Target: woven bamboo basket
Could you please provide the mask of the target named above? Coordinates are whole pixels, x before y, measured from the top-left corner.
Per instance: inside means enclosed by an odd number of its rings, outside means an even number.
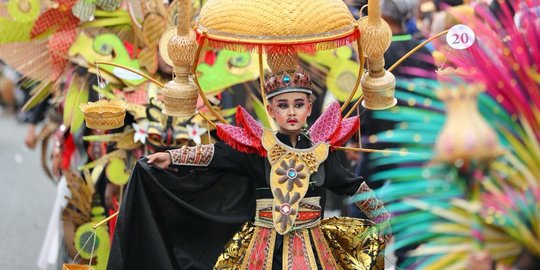
[[[342,0],[208,0],[201,10],[197,27],[199,33],[204,32],[213,47],[223,47],[229,49],[236,49],[249,47],[249,45],[286,45],[301,46],[305,44],[317,44],[316,49],[329,49],[341,46],[357,38],[354,18]]]
[[[196,107],[198,96],[198,89],[196,84],[189,78],[185,78],[177,77],[176,79],[167,83],[163,89],[163,96],[164,108],[162,112],[163,114],[176,117],[185,117],[194,115],[196,112]]]
[[[127,106],[124,101],[116,100],[109,101],[107,100],[100,100],[96,102],[90,102],[86,104],[81,104],[79,108],[83,111],[86,124],[87,127],[93,129],[107,130],[122,127],[124,124],[124,119],[126,114]]]
[[[361,84],[364,97],[362,104],[365,108],[372,110],[381,110],[390,108],[397,104],[397,100],[394,96],[395,92],[396,79],[392,73],[382,70],[378,73],[366,73],[362,78]]]
[[[64,263],[62,269],[65,270],[93,270],[93,268],[87,265],[74,264],[70,264]]]

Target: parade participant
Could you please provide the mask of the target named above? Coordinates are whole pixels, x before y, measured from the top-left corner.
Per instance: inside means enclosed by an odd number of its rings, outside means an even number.
[[[345,142],[355,131],[358,125],[358,117],[342,120],[338,103],[332,104],[307,132],[303,129],[312,108],[310,99],[312,91],[309,75],[301,71],[290,70],[276,73],[265,84],[269,114],[278,126],[277,133],[261,127],[242,107],[238,107],[236,118],[237,126],[217,124],[218,136],[224,141],[214,144],[189,147],[153,154],[138,162],[131,177],[121,208],[108,269],[208,269],[213,266],[217,269],[383,269],[385,239],[372,221],[348,218],[334,218],[322,220],[326,189],[344,195],[365,194],[365,199],[356,204],[377,224],[389,219],[389,215],[361,178],[349,171],[337,160],[333,147]]]

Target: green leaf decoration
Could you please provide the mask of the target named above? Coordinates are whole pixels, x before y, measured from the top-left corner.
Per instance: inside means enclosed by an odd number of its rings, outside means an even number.
[[[85,136],[83,138],[84,141],[113,141],[120,138],[122,135],[123,134],[118,134],[114,133],[116,134],[95,135],[91,135]]]
[[[106,168],[106,174],[109,181],[116,185],[122,186],[123,185],[127,184],[130,175],[126,167],[125,160],[118,157],[114,157],[112,158],[111,158]]]
[[[113,34],[100,34],[94,38],[93,49],[100,54],[113,56],[113,62],[120,65],[125,66],[132,69],[139,70],[140,68],[138,61],[131,59],[121,39],[117,36]],[[127,70],[114,66],[102,64],[98,68],[114,76],[119,79],[124,83],[130,86],[136,86],[141,84],[147,80],[144,77]]]
[[[89,92],[85,82],[80,79],[85,80],[85,78],[78,79],[77,77],[72,80],[72,82],[67,91],[65,99],[63,121],[65,125],[70,127],[70,132],[73,133],[81,127],[84,121],[84,116],[83,112],[79,108],[80,104],[88,102],[88,98]]]
[[[255,111],[255,113],[257,117],[264,127],[269,128],[271,128],[270,121],[267,116],[266,112],[266,108],[265,108],[263,103],[256,97],[252,94],[251,95],[253,102],[253,107]]]
[[[34,23],[33,21],[23,22],[15,21],[4,18],[0,18],[0,44],[28,41],[30,40],[30,33]]]
[[[7,4],[7,8],[10,15],[16,22],[29,22],[33,23],[38,17],[40,12],[40,0],[10,0]]]
[[[259,75],[257,58],[257,54],[253,54],[241,52],[236,52],[224,50],[217,52],[215,62],[211,65],[202,61],[197,68],[198,79],[203,92],[208,95],[215,95],[232,86],[257,79]]]
[[[25,104],[21,110],[21,111],[25,112],[31,109],[40,103],[48,97],[51,92],[52,83],[50,82],[42,82],[37,85],[35,89],[35,93]]]
[[[93,263],[92,268],[96,270],[106,269],[108,258],[110,251],[110,238],[108,232],[108,227],[104,225],[99,227],[94,231],[92,226],[96,221],[86,223],[77,228],[75,236],[75,246],[78,251],[80,251],[80,257],[89,260],[91,256],[93,256],[92,261]],[[105,218],[102,214],[99,218]]]

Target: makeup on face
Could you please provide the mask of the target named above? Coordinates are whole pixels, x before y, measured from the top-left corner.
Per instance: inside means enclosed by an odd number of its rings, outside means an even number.
[[[273,98],[269,107],[269,112],[279,127],[280,132],[292,135],[298,133],[307,122],[307,118],[311,112],[312,105],[309,100],[307,95],[303,93],[292,92],[279,95]]]

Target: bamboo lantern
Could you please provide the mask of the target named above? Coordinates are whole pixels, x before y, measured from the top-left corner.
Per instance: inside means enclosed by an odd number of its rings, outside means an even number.
[[[394,96],[395,88],[395,77],[384,69],[384,54],[391,42],[392,34],[390,27],[381,17],[380,0],[370,0],[368,3],[368,16],[360,19],[358,23],[361,34],[360,39],[362,49],[367,59],[369,72],[363,75],[361,83],[364,97],[363,106],[369,109],[376,110],[380,110],[390,108],[398,102]]]
[[[196,113],[196,107],[198,96],[198,87],[193,81],[191,74],[191,70],[197,49],[196,36],[195,32],[190,29],[190,11],[191,9],[189,0],[178,1],[178,25],[176,29],[176,34],[171,38],[164,38],[168,43],[160,42],[160,46],[167,46],[167,53],[174,65],[173,71],[175,75],[174,79],[166,83],[163,89],[164,105],[163,114],[171,116],[182,117],[191,116]],[[164,36],[168,35],[165,32]]]

